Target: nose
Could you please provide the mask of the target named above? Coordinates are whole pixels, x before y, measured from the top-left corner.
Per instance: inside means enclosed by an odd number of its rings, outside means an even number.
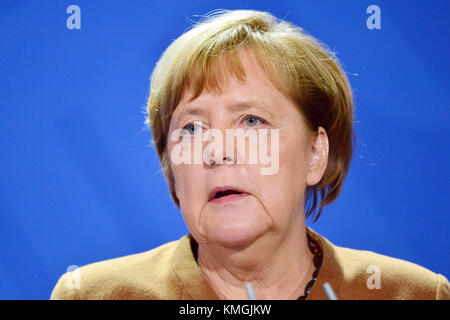
[[[203,160],[204,158],[204,165],[208,168],[210,168],[225,164],[230,165],[234,164],[235,153],[234,142],[234,136],[229,134],[232,131],[225,129],[221,130],[216,128],[208,130],[206,141],[206,145],[204,149]]]
[[[217,165],[226,164],[231,164],[232,162],[231,157],[224,156],[220,157],[219,156],[219,160],[221,158],[222,161],[216,161],[216,157],[214,156],[210,157],[206,162],[205,160],[205,165],[208,167],[213,167]]]

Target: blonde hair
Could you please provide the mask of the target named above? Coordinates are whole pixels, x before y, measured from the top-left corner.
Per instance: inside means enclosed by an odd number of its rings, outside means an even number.
[[[315,133],[320,125],[327,131],[329,142],[329,156],[326,170],[322,179],[317,185],[307,187],[305,197],[305,216],[311,216],[317,208],[315,222],[325,206],[335,200],[340,192],[349,168],[354,146],[353,115],[353,105],[352,92],[347,78],[334,54],[314,38],[295,25],[278,19],[269,13],[249,10],[239,10],[231,11],[221,10],[207,16],[188,31],[175,40],[165,51],[158,62],[152,75],[149,100],[147,121],[151,127],[153,140],[169,185],[172,197],[179,207],[179,201],[175,193],[173,176],[170,168],[167,149],[167,138],[171,116],[178,104],[185,88],[189,85],[194,89],[193,99],[199,96],[203,90],[221,90],[226,74],[222,71],[229,70],[239,79],[245,79],[245,72],[239,60],[237,49],[242,48],[251,49],[277,88],[295,102],[304,117],[311,132]]]

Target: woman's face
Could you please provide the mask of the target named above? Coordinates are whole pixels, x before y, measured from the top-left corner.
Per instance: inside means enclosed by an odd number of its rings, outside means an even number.
[[[204,91],[194,100],[190,101],[192,94],[191,88],[187,88],[171,119],[169,133],[168,152],[175,183],[175,190],[180,203],[180,209],[188,228],[195,239],[200,243],[212,242],[229,247],[246,244],[262,236],[273,234],[284,234],[290,228],[304,222],[303,213],[305,187],[319,182],[325,169],[328,150],[328,142],[324,131],[321,127],[317,136],[310,133],[297,107],[274,86],[250,51],[241,50],[240,55],[241,61],[246,73],[245,81],[239,81],[234,76],[229,76],[220,92]],[[260,136],[266,128],[268,133],[267,153],[273,162],[278,157],[279,166],[263,175],[261,168],[268,168],[271,164],[262,164],[259,155],[256,163],[250,161],[251,148],[249,138],[244,149],[235,141],[232,153],[226,153],[230,146],[226,141],[226,129],[232,129],[232,132],[248,132],[253,130]],[[180,163],[174,160],[174,154],[178,155],[180,150],[193,150],[196,140],[210,129],[214,129],[223,135],[222,147],[215,146],[207,152],[210,156],[201,163]],[[186,129],[180,139],[169,139],[175,130],[182,128]],[[191,148],[179,146],[188,140],[192,141]],[[261,142],[256,138],[258,151],[261,149]],[[206,147],[209,142],[203,142],[201,146]],[[271,136],[271,132],[278,132],[278,139],[275,133]]]

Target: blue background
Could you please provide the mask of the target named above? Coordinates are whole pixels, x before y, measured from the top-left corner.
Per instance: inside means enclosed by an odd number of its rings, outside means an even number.
[[[144,251],[183,236],[187,230],[180,214],[172,202],[154,150],[151,146],[151,131],[145,128],[143,111],[149,91],[149,77],[157,60],[165,48],[201,15],[218,8],[265,10],[299,25],[336,51],[344,66],[355,92],[357,149],[342,194],[336,202],[326,208],[318,222],[310,225],[337,245],[370,250],[411,261],[450,277],[449,235],[449,74],[449,25],[450,1],[210,1],[75,1],[0,1],[0,8],[0,222],[0,299],[47,299],[58,278],[71,264],[80,266],[97,261]],[[66,7],[76,3],[81,9],[81,30],[68,30]],[[368,30],[366,7],[376,3],[381,9],[381,30]]]

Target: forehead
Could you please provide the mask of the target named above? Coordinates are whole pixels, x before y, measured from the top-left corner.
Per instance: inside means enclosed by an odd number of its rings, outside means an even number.
[[[211,101],[217,102],[218,99],[225,104],[233,106],[237,108],[241,107],[264,106],[268,106],[272,100],[278,100],[283,94],[277,88],[254,53],[248,49],[240,49],[237,53],[237,63],[240,65],[233,65],[232,62],[222,61],[222,63],[212,65],[216,70],[210,72],[204,79],[203,83],[194,78],[188,80],[182,92],[182,96],[179,103],[175,109],[173,115],[181,114],[186,109],[197,109],[205,105],[210,105]]]

